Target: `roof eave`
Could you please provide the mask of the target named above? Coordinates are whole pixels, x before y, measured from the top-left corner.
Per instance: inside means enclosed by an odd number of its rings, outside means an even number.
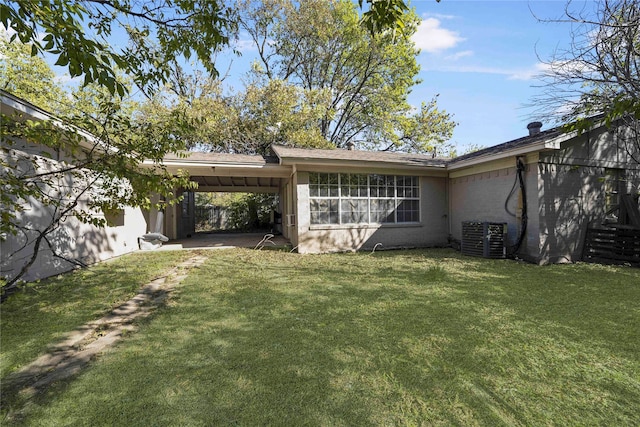
[[[281,165],[313,165],[339,167],[354,167],[369,168],[373,167],[377,168],[413,170],[418,169],[445,170],[447,164],[443,163],[438,165],[410,164],[399,162],[394,162],[374,160],[359,160],[337,159],[329,159],[305,157],[283,157],[279,157]]]
[[[447,170],[456,170],[488,162],[511,157],[516,157],[538,152],[558,150],[561,148],[561,143],[574,137],[578,134],[573,132],[572,133],[562,134],[550,139],[541,141],[527,145],[505,150],[499,153],[490,153],[457,162],[453,161],[447,165]]]
[[[97,146],[106,151],[117,151],[114,147],[105,148],[98,138],[89,132],[75,125],[71,124],[39,107],[23,99],[4,91],[0,91],[0,102],[5,105],[15,112],[29,116],[34,120],[44,122],[49,121],[57,127],[66,131],[72,131],[83,138],[78,143],[84,148],[91,149]]]

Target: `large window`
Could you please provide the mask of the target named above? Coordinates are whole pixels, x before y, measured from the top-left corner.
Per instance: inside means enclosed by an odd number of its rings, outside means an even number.
[[[410,223],[419,221],[419,189],[418,178],[414,176],[406,176],[321,173],[310,173],[309,179],[311,224],[355,224],[378,223]]]

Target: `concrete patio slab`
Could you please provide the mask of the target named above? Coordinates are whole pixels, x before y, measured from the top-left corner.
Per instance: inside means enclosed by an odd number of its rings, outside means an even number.
[[[291,245],[289,241],[281,235],[271,235],[271,233],[195,233],[192,237],[183,239],[171,240],[163,245],[158,250],[204,249],[219,249],[243,247],[244,248],[254,248],[259,245],[263,245],[266,247]]]

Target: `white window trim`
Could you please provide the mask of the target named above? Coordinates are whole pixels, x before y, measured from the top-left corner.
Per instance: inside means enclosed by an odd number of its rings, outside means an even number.
[[[338,223],[318,224],[310,223],[312,229],[333,228],[378,228],[381,226],[387,227],[410,226],[420,226],[422,213],[421,204],[421,181],[419,176],[407,175],[362,174],[353,173],[323,172],[309,172],[309,177],[312,174],[337,175],[337,184],[338,196],[311,196],[311,183],[309,178],[309,205],[314,200],[337,200],[338,204]],[[367,200],[367,222],[357,223],[342,223],[342,200]],[[342,196],[342,175],[365,175],[367,178],[367,197],[362,197]],[[394,216],[394,222],[371,222],[371,200],[393,200],[396,207],[393,212]],[[371,197],[371,175],[393,176],[393,183],[394,197]],[[417,221],[398,222],[398,214],[397,209],[401,201],[412,200],[418,202],[418,217]],[[417,188],[418,197],[398,197],[398,177],[408,177],[417,179]]]

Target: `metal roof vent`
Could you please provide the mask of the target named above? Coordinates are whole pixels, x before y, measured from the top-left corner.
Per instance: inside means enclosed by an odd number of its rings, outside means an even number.
[[[346,144],[346,146],[347,150],[352,151],[355,149],[355,145],[354,142],[350,141],[349,140]]]
[[[538,122],[532,122],[527,125],[527,129],[529,130],[529,136],[534,136],[540,133],[542,125],[542,122],[536,121]]]

